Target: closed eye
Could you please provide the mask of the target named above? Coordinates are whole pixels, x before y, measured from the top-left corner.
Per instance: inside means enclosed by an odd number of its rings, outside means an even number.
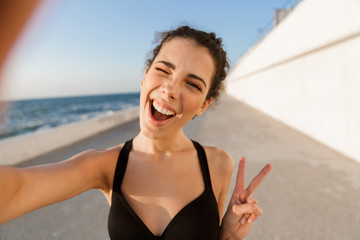
[[[187,84],[196,89],[199,91],[203,90],[196,84],[192,82],[187,82]]]
[[[166,71],[161,68],[156,68],[156,70],[162,72],[166,74],[170,74],[170,73]]]

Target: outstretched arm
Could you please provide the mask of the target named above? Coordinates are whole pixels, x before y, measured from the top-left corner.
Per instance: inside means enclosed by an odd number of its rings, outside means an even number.
[[[15,168],[7,166],[0,166],[0,225],[30,211],[52,204],[68,199],[90,189],[95,188],[102,189],[106,180],[102,170],[100,162],[102,155],[100,151],[90,150],[79,154],[65,161],[33,167],[23,168]]]
[[[243,239],[247,234],[256,218],[262,214],[262,211],[258,205],[256,200],[252,198],[252,196],[257,187],[261,184],[262,181],[272,168],[271,164],[267,164],[252,181],[246,189],[244,188],[245,176],[245,170],[246,162],[245,158],[241,158],[237,175],[235,187],[232,195],[226,212],[223,219],[220,234],[220,239]]]

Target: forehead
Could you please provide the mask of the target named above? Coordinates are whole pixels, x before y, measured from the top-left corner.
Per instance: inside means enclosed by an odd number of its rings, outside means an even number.
[[[193,40],[186,39],[182,38],[174,38],[164,43],[159,53],[153,62],[162,61],[167,61],[175,65],[176,69],[177,70],[198,75],[202,77],[211,81],[212,77],[214,76],[215,68],[214,60],[206,47],[200,46]]]

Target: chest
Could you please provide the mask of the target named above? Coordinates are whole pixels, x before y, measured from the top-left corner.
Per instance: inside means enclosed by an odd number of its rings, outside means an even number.
[[[179,165],[171,163],[156,164],[145,161],[138,162],[137,159],[130,155],[128,163],[121,186],[121,193],[114,192],[112,198],[112,203],[110,211],[108,225],[110,235],[112,239],[118,239],[121,235],[121,239],[217,239],[219,220],[217,201],[213,193],[209,187],[209,177],[208,173],[203,176],[203,168],[195,156],[195,161],[183,162]]]
[[[187,157],[183,156],[172,157],[170,161],[155,161],[145,156],[139,156],[135,154],[130,154],[128,162],[121,187],[122,194],[127,203],[131,208],[150,230],[156,235],[160,235],[165,229],[170,222],[183,208],[201,195],[205,190],[205,185],[201,167],[196,154],[187,155]]]

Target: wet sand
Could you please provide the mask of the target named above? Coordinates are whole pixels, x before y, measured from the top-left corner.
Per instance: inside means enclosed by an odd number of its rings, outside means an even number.
[[[354,161],[334,151],[304,135],[269,117],[225,95],[218,105],[207,111],[204,115],[193,120],[185,129],[187,135],[205,145],[211,145],[220,147],[228,151],[233,157],[237,165],[240,156],[246,156],[248,161],[246,176],[247,183],[267,163],[272,163],[273,169],[267,178],[256,192],[254,196],[265,213],[257,220],[246,239],[274,239],[278,240],[301,239],[357,239],[360,235],[360,165]],[[0,226],[0,240],[55,239],[100,239],[109,239],[107,231],[107,216],[109,209],[107,202],[100,192],[93,190],[69,200],[29,213],[6,224]],[[97,135],[20,164],[17,166],[28,166],[50,162],[61,161],[77,153],[90,148],[105,148],[119,144],[136,135],[139,130],[138,121],[134,120]],[[234,185],[235,175],[234,171],[229,193],[230,194]]]

